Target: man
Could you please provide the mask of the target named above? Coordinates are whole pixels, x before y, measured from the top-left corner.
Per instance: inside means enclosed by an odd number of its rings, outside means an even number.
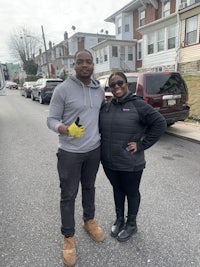
[[[74,67],[76,74],[69,76],[67,80],[57,86],[53,94],[49,108],[49,114],[47,120],[48,127],[59,134],[59,146],[57,156],[58,160],[57,167],[60,180],[61,196],[60,204],[61,216],[61,232],[64,236],[63,255],[63,262],[69,266],[73,266],[76,262],[75,225],[74,215],[75,209],[75,200],[78,192],[79,182],[81,182],[82,190],[82,195],[83,217],[84,222],[83,226],[93,240],[99,242],[103,241],[105,237],[103,232],[94,219],[95,209],[94,198],[95,200],[95,181],[100,161],[100,136],[98,127],[99,113],[100,108],[105,98],[103,90],[96,81],[91,78],[94,69],[93,56],[88,50],[76,51],[75,58],[75,63]]]

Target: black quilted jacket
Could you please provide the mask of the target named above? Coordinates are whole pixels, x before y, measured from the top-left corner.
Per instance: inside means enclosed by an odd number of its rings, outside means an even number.
[[[123,100],[119,101],[113,99],[109,102],[104,104],[101,109],[99,124],[101,136],[101,161],[104,166],[113,170],[128,171],[135,171],[142,170],[145,166],[145,161],[144,150],[152,146],[156,142],[157,142],[166,129],[166,123],[165,119],[161,114],[139,97],[131,94],[128,94]],[[134,153],[126,151],[127,143],[131,141],[137,142],[137,152]]]

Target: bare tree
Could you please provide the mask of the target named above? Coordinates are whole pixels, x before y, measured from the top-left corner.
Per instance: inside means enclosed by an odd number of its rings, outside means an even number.
[[[10,35],[9,43],[9,47],[13,57],[18,59],[22,62],[24,66],[27,66],[34,65],[34,56],[39,46],[42,41],[26,26],[22,26],[12,31],[14,32]]]
[[[12,31],[14,32],[10,35],[9,43],[9,47],[11,52],[13,56],[19,59],[23,62],[27,61],[28,60],[33,59],[35,52],[36,52],[39,45],[42,42],[40,37],[39,39],[36,34],[31,31],[27,26],[22,26],[18,28]]]

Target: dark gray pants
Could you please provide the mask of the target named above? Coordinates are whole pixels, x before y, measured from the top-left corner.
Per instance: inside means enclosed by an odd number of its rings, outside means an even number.
[[[57,155],[58,160],[57,167],[60,180],[61,196],[60,202],[61,218],[61,232],[65,237],[73,236],[75,232],[75,221],[74,217],[75,207],[75,200],[78,192],[79,184],[81,181],[82,191],[82,196],[83,218],[84,221],[94,218],[95,208],[95,185],[96,175],[99,167],[100,159],[100,147],[94,150],[86,153],[73,153],[69,152],[59,149]]]

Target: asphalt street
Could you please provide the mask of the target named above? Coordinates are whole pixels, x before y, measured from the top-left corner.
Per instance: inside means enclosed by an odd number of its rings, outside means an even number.
[[[106,240],[101,243],[96,243],[90,239],[82,227],[81,191],[77,196],[75,217],[76,221],[76,235],[78,260],[75,267],[200,267],[200,168],[199,164],[200,152],[200,145],[190,140],[180,138],[174,135],[164,134],[159,142],[146,151],[147,166],[144,172],[140,188],[142,199],[137,221],[138,225],[138,232],[128,242],[120,243],[110,236],[110,229],[115,218],[112,190],[101,166],[97,175],[96,188],[96,219],[106,233]],[[5,96],[0,96],[0,237],[0,267],[63,267],[61,256],[63,238],[60,233],[59,197],[60,193],[56,164],[57,135],[49,130],[46,125],[46,117],[48,113],[48,104],[43,105],[20,96],[19,92],[12,90]]]

